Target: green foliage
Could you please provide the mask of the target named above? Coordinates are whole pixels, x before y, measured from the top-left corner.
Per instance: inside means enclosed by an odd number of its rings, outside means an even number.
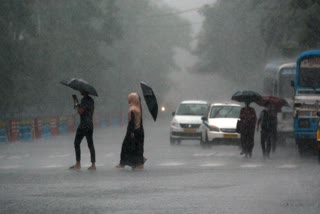
[[[266,62],[273,59],[294,58],[301,52],[308,49],[318,49],[320,44],[319,23],[320,25],[319,6],[319,1],[313,0],[302,1],[294,0],[279,1],[275,0],[264,1],[260,0],[244,0],[225,1],[221,0],[212,6],[204,8],[202,12],[205,19],[205,23],[200,37],[200,41],[196,52],[200,58],[197,68],[202,71],[222,73],[229,78],[245,82],[247,84],[255,86],[259,78],[261,69]]]
[[[67,80],[74,77],[84,79],[96,87],[100,98],[96,98],[98,112],[105,112],[120,113],[127,109],[127,94],[131,91],[139,91],[139,81],[145,81],[151,84],[159,95],[168,89],[167,80],[167,74],[176,66],[173,58],[175,47],[187,48],[190,41],[190,27],[187,22],[175,16],[156,18],[151,16],[167,14],[170,8],[161,8],[147,0],[124,0],[118,1],[112,0],[4,0],[0,4],[0,43],[1,47],[0,54],[0,88],[4,95],[4,101],[0,107],[1,111],[6,113],[5,118],[39,116],[65,114],[73,112],[71,94],[76,92],[60,84],[60,80]],[[173,30],[176,25],[185,25],[179,31]]]

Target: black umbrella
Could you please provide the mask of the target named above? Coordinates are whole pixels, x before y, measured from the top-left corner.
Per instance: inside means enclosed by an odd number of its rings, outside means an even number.
[[[154,120],[155,122],[157,117],[158,111],[158,105],[157,100],[152,88],[150,86],[143,82],[140,82],[140,83],[144,98],[146,102],[148,109],[152,116]]]
[[[262,96],[258,93],[254,91],[250,90],[245,90],[241,91],[237,91],[237,92],[233,94],[231,99],[235,101],[248,103],[255,102],[256,102],[262,99]]]
[[[87,92],[87,93],[95,96],[99,96],[98,95],[94,87],[89,84],[89,83],[84,80],[80,79],[72,78],[71,80],[67,81],[61,81],[60,83],[64,85],[68,86],[74,89],[74,90],[83,91]]]

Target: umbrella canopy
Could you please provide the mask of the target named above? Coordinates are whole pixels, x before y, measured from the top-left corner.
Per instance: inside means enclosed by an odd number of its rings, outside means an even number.
[[[157,100],[152,88],[144,82],[140,82],[140,84],[143,94],[145,101],[149,111],[151,114],[154,120],[155,122],[158,114],[158,105]]]
[[[60,83],[64,85],[68,86],[75,90],[82,91],[84,91],[91,95],[98,96],[98,95],[95,88],[89,84],[89,83],[84,80],[75,78],[70,79],[72,80],[66,81],[61,81]]]
[[[258,101],[262,99],[262,96],[258,93],[254,91],[250,90],[245,90],[241,91],[238,91],[233,94],[231,98],[233,100],[238,102],[242,102],[249,103]]]
[[[287,107],[291,107],[289,103],[284,99],[280,97],[274,96],[262,96],[262,99],[255,102],[258,104],[258,105],[266,107],[267,106],[271,106],[279,110],[283,107],[285,106]]]

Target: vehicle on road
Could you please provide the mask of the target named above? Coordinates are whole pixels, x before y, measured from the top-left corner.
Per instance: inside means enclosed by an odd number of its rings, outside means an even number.
[[[236,132],[236,126],[239,119],[240,113],[242,107],[240,104],[230,103],[212,103],[207,115],[202,117],[202,123],[200,127],[201,133],[200,141],[202,146],[207,146],[216,143],[233,144],[240,145],[240,134]]]
[[[199,100],[187,100],[181,102],[177,108],[175,112],[172,113],[173,117],[171,121],[170,128],[170,145],[176,144],[180,144],[182,140],[200,140],[200,130],[199,128],[202,122],[201,117],[207,114],[209,108],[209,104],[207,101]]]
[[[296,76],[295,81],[292,81],[292,86],[294,86],[294,132],[295,140],[299,150],[299,153],[302,154],[310,148],[316,153],[320,154],[320,147],[319,142],[317,139],[317,132],[319,125],[319,119],[317,116],[317,112],[319,112],[320,106],[320,50],[314,50],[312,51],[307,51],[303,53],[297,58],[296,67]]]

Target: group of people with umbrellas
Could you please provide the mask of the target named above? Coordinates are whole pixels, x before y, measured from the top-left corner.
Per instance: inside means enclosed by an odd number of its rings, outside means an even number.
[[[231,99],[240,102],[244,102],[245,106],[241,109],[239,119],[237,126],[237,130],[240,134],[241,148],[242,150],[240,154],[248,158],[252,158],[252,152],[254,145],[254,137],[256,126],[258,132],[261,125],[261,146],[264,157],[269,157],[271,148],[275,151],[276,146],[277,126],[277,114],[283,106],[289,106],[285,99],[273,96],[262,96],[254,91],[246,90],[236,92]],[[95,161],[95,150],[93,142],[93,123],[94,101],[89,95],[98,96],[95,88],[85,81],[81,79],[74,78],[68,81],[62,81],[61,84],[68,86],[81,92],[82,97],[81,102],[79,102],[76,95],[73,95],[74,107],[80,115],[80,123],[77,130],[74,142],[75,153],[76,159],[76,163],[69,168],[72,169],[81,169],[81,158],[80,143],[85,136],[86,138],[91,157],[91,166],[87,169],[92,170],[96,170]],[[143,125],[141,99],[138,93],[133,92],[128,95],[128,101],[129,105],[127,130],[123,141],[120,156],[120,161],[116,168],[123,168],[128,165],[134,169],[144,169],[144,164],[147,159],[144,156],[144,130]],[[148,108],[155,122],[156,121],[158,110],[157,100],[151,87],[143,82],[139,82]],[[252,102],[265,107],[258,119],[254,109],[250,105]]]
[[[274,152],[276,148],[277,140],[277,113],[280,112],[283,106],[290,106],[286,100],[282,98],[274,96],[263,96],[258,93],[254,91],[248,90],[238,91],[231,97],[232,100],[245,103],[245,107],[241,108],[239,119],[237,126],[237,130],[240,134],[241,155],[245,155],[245,157],[251,158],[254,145],[254,138],[255,130],[259,131],[260,126],[261,127],[260,132],[262,153],[265,158],[269,158],[271,149]],[[258,119],[254,109],[249,104],[253,102],[266,108],[261,111],[259,118]]]
[[[91,165],[87,170],[96,170],[95,148],[93,142],[93,123],[94,101],[90,95],[97,96],[98,95],[94,87],[87,82],[81,79],[76,79],[74,78],[68,81],[61,81],[60,83],[79,91],[83,97],[79,103],[76,95],[72,95],[74,102],[74,107],[80,115],[80,123],[77,129],[74,144],[76,159],[76,163],[68,169],[79,170],[81,167],[81,157],[80,144],[83,138],[86,137],[91,158]],[[116,168],[124,168],[125,166],[129,166],[133,169],[137,169],[141,170],[144,169],[144,164],[146,160],[144,156],[144,132],[142,116],[142,112],[141,99],[138,93],[134,92],[128,95],[129,110],[128,111],[128,121],[127,130],[122,145],[120,156],[120,161]],[[157,100],[151,87],[144,82],[140,82],[141,89],[148,108],[155,122],[156,121],[158,110]]]

